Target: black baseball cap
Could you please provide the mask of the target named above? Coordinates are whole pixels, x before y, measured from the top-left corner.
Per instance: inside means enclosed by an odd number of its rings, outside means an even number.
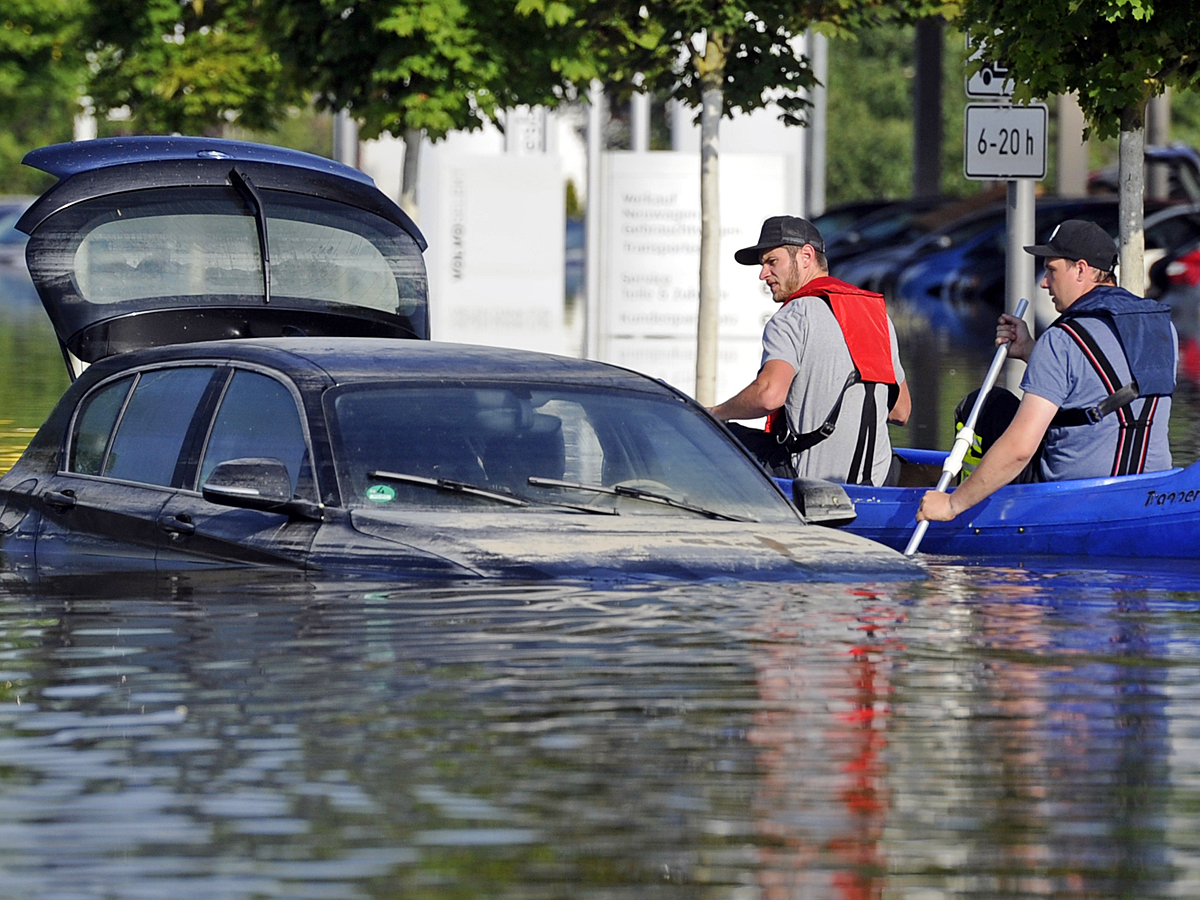
[[[823,253],[825,249],[824,241],[818,229],[810,222],[803,218],[791,216],[777,216],[766,219],[762,226],[757,244],[737,251],[734,260],[743,265],[756,266],[760,264],[760,257],[763,251],[786,245],[802,246],[806,244],[810,245],[819,252]]]
[[[1114,241],[1104,229],[1090,221],[1069,218],[1055,228],[1046,244],[1025,246],[1025,251],[1037,257],[1061,258],[1073,261],[1082,260],[1092,267],[1107,272],[1114,271],[1117,260],[1117,249]]]

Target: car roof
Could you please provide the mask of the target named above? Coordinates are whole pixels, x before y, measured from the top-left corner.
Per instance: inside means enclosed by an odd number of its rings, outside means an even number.
[[[401,341],[389,338],[305,337],[253,338],[183,344],[135,351],[99,362],[88,371],[90,378],[107,377],[120,371],[174,362],[233,361],[273,368],[298,379],[319,373],[335,384],[386,382],[390,380],[465,380],[573,383],[684,396],[663,382],[617,365],[508,348],[423,341]]]

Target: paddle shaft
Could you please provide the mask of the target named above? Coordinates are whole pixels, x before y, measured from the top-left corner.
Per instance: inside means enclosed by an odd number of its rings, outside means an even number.
[[[961,470],[965,456],[975,437],[974,428],[986,398],[995,384],[1008,353],[1009,344],[1006,342],[997,348],[990,366],[966,421],[957,434],[952,449],[943,466],[943,470],[936,487],[937,492],[945,493],[952,479],[958,475]],[[929,525],[928,519],[919,522],[904,551],[905,556],[910,556],[915,553]],[[1017,318],[1022,318],[1028,305],[1028,300],[1021,298],[1014,313]]]

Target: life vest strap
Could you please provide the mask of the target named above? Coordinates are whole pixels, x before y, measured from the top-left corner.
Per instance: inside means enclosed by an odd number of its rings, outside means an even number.
[[[854,369],[846,379],[830,412],[822,424],[815,430],[801,434],[792,432],[784,414],[775,418],[770,422],[776,441],[791,453],[796,454],[806,450],[826,439],[834,433],[845,393],[853,385],[861,382],[858,370]],[[778,428],[779,422],[783,422],[783,428]]]
[[[848,376],[833,407],[823,423],[815,430],[802,434],[795,434],[786,423],[786,416],[779,416],[771,420],[771,431],[777,443],[792,454],[801,453],[830,437],[835,431],[845,393],[853,384],[863,384],[865,392],[857,442],[846,479],[846,483],[870,485],[878,431],[876,391],[879,382],[862,381],[856,368]],[[889,410],[898,398],[899,385],[888,384],[888,398]],[[784,424],[782,430],[777,427],[781,420]]]
[[[1149,444],[1149,437],[1160,395],[1148,395],[1138,415],[1133,414],[1132,402],[1140,396],[1136,379],[1118,387],[1120,380],[1115,369],[1091,333],[1085,328],[1076,326],[1068,320],[1061,319],[1052,326],[1061,328],[1076,342],[1110,394],[1098,404],[1092,407],[1059,410],[1051,421],[1051,427],[1072,427],[1097,424],[1105,415],[1116,412],[1120,426],[1111,475],[1139,474],[1144,470]],[[1097,317],[1102,321],[1115,331],[1115,327],[1107,318]]]

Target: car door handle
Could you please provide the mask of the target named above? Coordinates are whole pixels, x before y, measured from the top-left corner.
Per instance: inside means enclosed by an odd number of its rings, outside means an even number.
[[[192,535],[195,531],[195,526],[187,514],[179,515],[163,515],[158,518],[156,524],[162,530],[173,536]]]
[[[73,508],[76,504],[76,497],[74,491],[70,490],[58,491],[50,490],[43,493],[42,498],[49,506],[59,510],[68,510]]]

